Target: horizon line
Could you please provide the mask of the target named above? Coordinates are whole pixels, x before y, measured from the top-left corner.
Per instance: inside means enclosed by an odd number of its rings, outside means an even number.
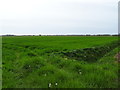
[[[119,35],[120,35],[120,33],[116,33],[118,34],[19,34],[21,35],[13,34],[4,34],[0,35],[1,36],[99,36],[99,35],[103,36],[107,35],[106,36]]]

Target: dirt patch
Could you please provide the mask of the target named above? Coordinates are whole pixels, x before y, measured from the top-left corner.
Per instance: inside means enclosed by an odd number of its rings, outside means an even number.
[[[120,64],[120,52],[116,55],[115,56],[115,57],[118,61]]]

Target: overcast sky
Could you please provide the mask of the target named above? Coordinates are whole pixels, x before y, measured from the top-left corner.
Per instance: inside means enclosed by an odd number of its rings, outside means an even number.
[[[26,34],[104,34],[108,33],[111,34],[118,33],[118,1],[120,0],[0,0],[0,30],[3,32],[0,34],[15,34],[19,35]]]

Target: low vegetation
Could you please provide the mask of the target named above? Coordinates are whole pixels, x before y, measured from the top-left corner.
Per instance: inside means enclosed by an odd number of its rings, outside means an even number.
[[[68,36],[16,36],[8,37],[3,37],[3,43],[2,41],[3,49],[2,47],[3,53],[2,57],[3,77],[3,88],[118,88],[118,65],[117,58],[115,57],[119,50],[118,49],[119,45],[118,41],[118,37],[114,36],[103,36],[99,37],[95,36]]]

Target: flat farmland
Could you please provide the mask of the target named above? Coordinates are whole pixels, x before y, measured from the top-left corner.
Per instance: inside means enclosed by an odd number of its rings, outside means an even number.
[[[2,85],[3,83],[3,88],[117,88],[118,86],[118,63],[116,55],[118,54],[118,37],[116,36],[9,36],[5,37],[2,37],[2,56],[3,80]]]

